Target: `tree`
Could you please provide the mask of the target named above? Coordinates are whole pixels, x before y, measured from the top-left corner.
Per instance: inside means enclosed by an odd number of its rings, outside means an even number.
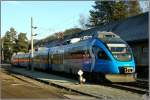
[[[18,47],[18,51],[21,52],[28,52],[28,41],[26,35],[26,33],[21,33],[23,32],[19,33],[18,38],[18,42],[17,43]]]
[[[54,34],[49,36],[44,39],[40,40],[41,44],[45,42],[49,42],[54,40],[57,39],[56,35],[54,35],[57,33],[54,33]]]
[[[130,16],[136,15],[140,13],[140,9],[138,1],[95,1],[95,5],[93,6],[94,10],[90,10],[90,15],[88,27],[92,27],[100,25],[105,25],[112,22],[122,20]]]
[[[83,14],[80,14],[79,19],[79,23],[80,25],[83,30],[87,29],[86,24],[87,24],[87,20]]]
[[[4,60],[8,62],[9,61],[10,61],[11,56],[13,52],[12,51],[12,45],[13,47],[11,40],[11,36],[9,31],[8,30],[5,34],[4,38],[3,39],[3,45],[4,49],[3,47],[4,55]]]
[[[110,16],[112,16],[110,20],[115,21],[123,20],[124,19],[128,17],[128,13],[127,6],[124,1],[119,1],[121,2],[114,3],[112,6],[113,11],[112,9],[113,14]]]
[[[63,32],[64,34],[64,36],[72,35],[76,33],[78,33],[82,31],[82,29],[78,28],[69,28],[71,29],[67,29]]]
[[[131,1],[127,1],[126,3],[128,6],[128,16],[134,16],[141,13],[142,12],[138,1],[136,0],[132,1],[132,0]]]
[[[58,39],[64,39],[64,33],[62,32],[59,32],[55,33],[55,35],[57,38]]]
[[[16,43],[17,45],[17,33],[13,27],[11,27],[9,32],[10,34],[10,39],[12,47],[12,49],[13,53],[18,51],[17,47]]]
[[[13,27],[11,27],[9,32],[10,32],[11,37],[10,35],[10,37],[11,41],[15,41],[17,37],[17,35],[16,37],[17,33]]]
[[[34,45],[37,46],[42,45],[42,46],[47,43],[49,43],[49,44],[54,41],[58,40],[62,40],[65,39],[66,36],[68,36],[78,33],[82,31],[82,29],[78,28],[69,28],[71,29],[67,29],[63,32],[57,32],[52,35],[49,36],[44,39],[43,39],[39,41],[37,41],[39,42]],[[58,39],[58,37],[59,37],[59,38]]]
[[[16,52],[17,52],[16,41],[17,43],[17,33],[13,27],[11,27],[9,31],[6,32],[4,37],[3,38],[3,42],[4,50],[3,48],[4,52],[4,60],[6,61],[10,61],[10,59],[13,53]]]
[[[95,1],[95,5],[93,6],[94,10],[90,10],[90,15],[89,22],[90,22],[88,26],[92,26],[91,27],[99,25],[103,25],[110,22],[111,20],[111,19],[113,12],[112,6],[114,3],[114,1]]]
[[[2,64],[4,60],[4,52],[3,54],[4,50],[3,45],[4,38],[2,38],[4,37],[0,38],[0,44],[1,42],[0,47],[0,58]]]
[[[9,31],[6,32],[4,37],[3,38],[3,44],[4,58],[5,61],[9,62],[13,53],[17,53],[18,51],[27,52],[28,50],[28,43],[26,35],[26,33],[20,33],[18,36],[18,40],[17,37],[17,33],[14,28],[11,27]]]

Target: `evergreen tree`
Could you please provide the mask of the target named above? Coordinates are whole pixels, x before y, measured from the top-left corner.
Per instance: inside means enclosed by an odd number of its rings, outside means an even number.
[[[66,29],[63,33],[65,38],[65,36],[74,35],[72,34],[78,33],[82,31],[82,29],[78,28],[69,28],[71,29]]]
[[[99,25],[103,25],[107,23],[111,22],[111,18],[113,14],[113,10],[112,5],[116,2],[112,1],[95,1],[95,5],[92,7],[95,9],[90,11],[90,15],[89,22],[90,22],[88,26],[92,26],[91,27]]]
[[[4,37],[3,38],[3,44],[4,58],[5,61],[9,62],[13,53],[17,53],[18,51],[27,52],[28,50],[28,43],[27,38],[25,33],[20,33],[18,36],[18,40],[17,37],[17,33],[14,28],[10,28],[10,30],[6,32]]]
[[[86,30],[87,29],[86,25],[87,21],[86,17],[82,14],[80,14],[79,19],[79,24],[83,30]]]
[[[140,7],[138,1],[95,1],[95,5],[93,6],[94,10],[91,10],[90,13],[89,23],[87,25],[88,27],[92,27],[100,25],[104,25],[111,22],[122,20],[130,16],[136,15],[140,13],[141,12]]]
[[[17,37],[17,35],[16,37],[17,33],[13,27],[11,27],[9,33],[10,31],[10,36],[11,34],[10,38],[13,43],[16,39]]]
[[[12,47],[12,52],[14,53],[15,51],[15,54],[18,50],[16,43],[17,45],[17,33],[13,27],[11,27],[9,32],[10,34],[10,39]]]
[[[20,33],[18,36],[18,42],[17,43],[18,47],[18,51],[21,52],[28,52],[28,41],[26,35],[26,33]]]
[[[134,16],[140,14],[142,12],[139,4],[139,1],[135,0],[133,1],[127,1],[126,3],[128,7],[128,16]]]
[[[3,39],[3,46],[4,56],[4,60],[8,62],[9,61],[10,61],[11,56],[13,53],[13,46],[11,40],[11,35],[9,31],[7,31]]]
[[[112,7],[113,11],[112,9],[113,14],[110,16],[112,16],[110,20],[115,21],[117,21],[122,20],[128,17],[128,10],[127,6],[124,1],[119,1],[121,2],[117,2],[112,5]]]
[[[78,28],[69,28],[71,29],[67,29],[63,32],[59,32],[55,33],[54,34],[49,36],[44,39],[38,41],[34,46],[42,45],[42,46],[46,44],[47,43],[51,43],[53,41],[60,39],[62,40],[65,39],[66,36],[68,36],[78,33],[82,31],[82,29]],[[59,37],[59,38],[58,39],[58,37]]]
[[[6,32],[4,37],[3,38],[3,45],[4,49],[3,47],[4,55],[4,60],[8,62],[10,61],[11,57],[14,52],[17,52],[16,42],[17,40],[17,33],[13,27],[11,27],[9,31]]]

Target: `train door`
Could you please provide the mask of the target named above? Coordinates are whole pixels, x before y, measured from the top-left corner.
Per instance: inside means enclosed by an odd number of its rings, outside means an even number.
[[[108,56],[104,50],[98,46],[93,46],[93,50],[92,50],[95,56],[95,61],[94,72],[108,73],[108,67],[110,64],[110,60]]]
[[[64,67],[63,60],[64,58],[63,53],[60,53],[59,56],[58,60],[59,58],[59,68],[62,70],[60,71],[64,71]]]
[[[91,61],[92,63],[91,58],[90,51],[88,49],[84,49],[86,50],[82,50],[84,51],[83,54],[83,65],[82,63],[83,67],[83,70],[88,72],[88,71],[92,70],[91,69],[90,65],[91,67]]]

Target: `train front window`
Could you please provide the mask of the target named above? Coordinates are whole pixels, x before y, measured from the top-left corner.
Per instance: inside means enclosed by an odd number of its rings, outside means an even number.
[[[93,46],[93,50],[92,50],[96,58],[103,60],[110,60],[108,56],[104,50],[97,46]]]
[[[132,59],[131,54],[131,50],[127,45],[123,44],[115,44],[111,45],[112,44],[108,45],[109,50],[110,50],[115,58],[116,59],[120,61],[128,61]]]

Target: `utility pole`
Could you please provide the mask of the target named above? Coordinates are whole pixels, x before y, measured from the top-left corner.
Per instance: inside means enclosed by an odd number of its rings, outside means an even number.
[[[34,27],[33,24],[33,18],[31,16],[31,58],[33,61],[34,54],[33,41],[33,37],[37,35],[38,34],[34,34],[33,32],[33,29],[36,29],[38,27]],[[31,65],[31,70],[33,70],[34,69]]]
[[[32,59],[34,55],[33,54],[33,20],[31,16],[31,57]]]

